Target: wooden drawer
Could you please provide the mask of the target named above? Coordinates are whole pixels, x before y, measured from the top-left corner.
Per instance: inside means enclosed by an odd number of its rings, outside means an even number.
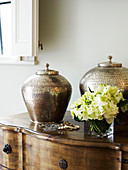
[[[29,135],[23,135],[23,142],[24,164],[23,166],[25,170],[31,170],[31,168],[41,170],[57,170],[61,169],[59,165],[60,160],[66,161],[67,165],[67,166],[66,170],[121,170],[121,162],[118,160],[121,160],[121,151],[117,151],[110,149],[95,148],[91,148],[75,146],[60,144],[35,138]]]
[[[0,169],[5,169],[7,168],[17,170],[21,170],[22,168],[22,133],[17,132],[12,130],[12,129],[10,130],[6,128],[1,127],[0,130],[0,162],[1,166]],[[7,144],[10,145],[11,149],[11,153],[7,153],[8,149],[5,145]],[[5,151],[2,150],[4,149]]]
[[[125,152],[124,150],[122,157],[122,170],[128,170],[128,152]]]

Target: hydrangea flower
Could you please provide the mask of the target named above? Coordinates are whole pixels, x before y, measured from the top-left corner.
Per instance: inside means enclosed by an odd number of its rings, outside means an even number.
[[[122,93],[119,89],[118,87],[113,87],[109,85],[106,85],[100,84],[94,93],[89,91],[87,93],[86,91],[84,95],[71,105],[70,109],[71,111],[71,116],[72,114],[73,118],[77,118],[79,121],[90,120],[100,120],[105,119],[109,125],[110,124],[111,124],[117,116],[119,112],[119,108],[118,104],[122,101],[122,102],[125,101],[125,100]],[[121,107],[122,112],[125,112],[128,108],[128,104],[125,104],[127,105]]]

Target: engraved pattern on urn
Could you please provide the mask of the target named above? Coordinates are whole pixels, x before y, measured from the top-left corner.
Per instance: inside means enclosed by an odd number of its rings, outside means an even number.
[[[93,68],[86,73],[85,74],[82,78],[80,82],[80,90],[81,94],[84,94],[87,90],[88,92],[89,88],[93,91],[97,88],[98,85],[102,83],[105,84],[113,86],[118,86],[119,88],[123,93],[124,97],[128,99],[128,68],[117,66],[118,67],[113,66],[113,67],[108,66],[104,67],[106,66],[102,67],[97,67]]]
[[[38,72],[27,80],[25,82],[22,87],[22,92],[23,98],[30,116],[31,120],[32,121],[36,123],[45,122],[58,122],[62,121],[69,102],[71,95],[72,89],[71,85],[68,81],[67,79],[60,75],[56,71],[52,70],[48,70],[48,67],[46,70],[40,71]]]

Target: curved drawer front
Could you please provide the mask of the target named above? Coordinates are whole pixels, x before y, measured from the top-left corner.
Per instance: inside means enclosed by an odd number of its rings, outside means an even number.
[[[120,170],[121,168],[121,162],[119,161],[121,158],[121,151],[116,151],[111,149],[99,148],[93,148],[78,146],[74,146],[61,144],[44,140],[38,139],[29,135],[27,135],[23,134],[23,144],[24,162],[24,166],[23,166],[25,170],[31,170],[31,166],[33,169],[44,170],[62,170],[60,169],[73,170]]]
[[[123,152],[122,150],[122,169],[124,170],[128,170],[128,145],[123,145],[122,148]]]
[[[4,167],[6,168],[18,170],[22,169],[22,134],[20,133],[18,133],[12,130],[5,130],[1,128],[0,129],[0,164]]]

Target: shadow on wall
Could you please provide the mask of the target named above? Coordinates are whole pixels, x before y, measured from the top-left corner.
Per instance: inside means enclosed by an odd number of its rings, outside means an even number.
[[[77,23],[76,16],[74,15],[77,15],[77,8],[72,6],[73,2],[73,0],[68,1],[68,0],[63,1],[57,0],[41,0],[40,3],[40,41],[42,41],[46,49],[51,50],[49,49],[61,48],[61,46],[65,46],[66,43],[69,44],[71,43],[71,39],[73,36],[76,29],[73,29]]]

